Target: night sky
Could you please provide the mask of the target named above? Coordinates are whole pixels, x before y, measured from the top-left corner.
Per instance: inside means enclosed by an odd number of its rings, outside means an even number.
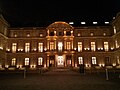
[[[5,19],[9,22],[11,27],[31,27],[36,26],[47,26],[52,23],[56,21],[62,21],[69,22],[73,21],[75,24],[73,25],[80,26],[80,21],[84,21],[89,24],[94,21],[96,21],[99,23],[104,23],[104,21],[111,21],[116,14],[120,11],[120,0],[53,0],[55,1],[51,0],[0,0],[0,11],[3,15]]]

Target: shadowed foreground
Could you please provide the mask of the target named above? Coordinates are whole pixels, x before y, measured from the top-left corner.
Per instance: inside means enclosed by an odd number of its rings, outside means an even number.
[[[104,73],[100,74],[82,74],[68,70],[64,70],[60,69],[58,70],[54,70],[44,73],[41,75],[37,73],[28,73],[27,72],[25,80],[23,77],[23,73],[0,73],[0,90],[119,90],[120,88],[120,84],[119,86],[120,80],[120,79],[111,79],[107,81]]]

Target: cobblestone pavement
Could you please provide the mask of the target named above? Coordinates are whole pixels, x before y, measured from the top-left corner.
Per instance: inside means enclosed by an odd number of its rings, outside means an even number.
[[[35,73],[33,74],[26,74],[26,78],[24,80],[23,75],[23,73],[11,74],[0,74],[0,90],[120,90],[120,79],[114,80],[115,79],[106,80],[105,75],[106,74],[91,74],[85,73],[87,74],[81,74],[77,72],[72,71],[68,69],[54,69],[42,74]]]

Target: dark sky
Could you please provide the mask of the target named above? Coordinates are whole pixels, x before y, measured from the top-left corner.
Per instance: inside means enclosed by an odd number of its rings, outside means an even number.
[[[111,21],[114,16],[120,11],[120,0],[0,0],[0,10],[6,20],[10,23],[11,27],[32,26],[46,26],[54,22],[55,21],[63,21],[68,22],[72,21],[76,23],[74,24],[79,26],[79,24],[82,20],[83,21],[90,23],[94,21],[102,22],[107,21]]]

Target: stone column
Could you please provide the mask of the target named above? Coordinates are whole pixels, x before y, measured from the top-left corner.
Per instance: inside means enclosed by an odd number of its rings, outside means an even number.
[[[49,50],[49,40],[47,40],[47,50]]]
[[[72,67],[74,67],[75,66],[74,55],[72,53]]]
[[[49,67],[49,55],[47,55],[47,67]]]

